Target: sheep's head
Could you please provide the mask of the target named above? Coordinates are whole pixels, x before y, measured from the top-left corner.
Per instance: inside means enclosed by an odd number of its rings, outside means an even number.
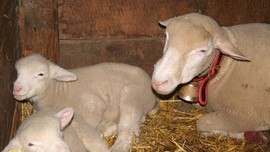
[[[218,25],[214,20],[206,16],[201,15],[192,13],[167,20],[168,21],[160,22],[160,24],[166,27],[166,36],[165,45],[162,58],[156,63],[152,78],[152,85],[155,90],[159,93],[164,94],[168,94],[172,92],[179,84],[186,83],[190,81],[202,71],[209,58],[215,48],[219,49],[224,53],[229,55],[236,59],[245,60],[247,59],[237,50],[226,36],[226,34]]]
[[[63,139],[62,130],[67,125],[68,125],[72,118],[74,112],[72,108],[64,108],[64,109],[55,114],[51,112],[47,113],[41,115],[36,113],[27,118],[21,125],[18,130],[16,135],[9,143],[2,152],[8,152],[12,151],[21,152],[70,152],[69,148]]]
[[[51,83],[50,82],[55,80],[62,81],[73,81],[77,79],[76,75],[52,63],[42,56],[40,55],[31,55],[33,56],[26,57],[21,59],[17,61],[15,67],[17,71],[17,78],[15,82],[14,81],[13,93],[14,97],[18,100],[23,100],[28,99],[33,100],[44,94],[48,87]]]

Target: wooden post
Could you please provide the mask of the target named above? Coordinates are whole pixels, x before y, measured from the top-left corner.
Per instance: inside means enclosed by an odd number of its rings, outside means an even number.
[[[19,58],[20,54],[18,44],[18,37],[17,12],[15,8],[18,6],[17,0],[1,0],[0,3],[0,61],[0,131],[1,129],[0,136],[0,151],[2,151],[9,141],[9,137],[12,131],[11,131],[13,119],[13,115],[15,107],[15,100],[12,94],[12,83],[16,76],[16,71],[14,67],[15,61]]]
[[[19,14],[19,18],[20,44],[22,51],[23,55],[27,56],[34,53],[38,53],[43,55],[48,58],[54,62],[57,62],[59,54],[58,47],[58,31],[57,16],[58,18],[57,9],[57,0],[20,0]]]
[[[58,16],[57,11],[57,0],[19,0],[19,40],[22,54],[25,56],[28,56],[32,54],[37,53],[44,55],[47,58],[54,62],[58,61],[59,52],[58,45],[58,26],[57,22]],[[11,137],[15,135],[17,129],[20,124],[20,119],[22,116],[22,111],[23,107],[27,106],[27,103],[23,103],[17,102],[13,118],[13,123]],[[29,109],[30,111],[34,109]]]

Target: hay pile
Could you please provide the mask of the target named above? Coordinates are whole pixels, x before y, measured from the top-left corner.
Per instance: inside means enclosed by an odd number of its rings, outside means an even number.
[[[163,152],[167,151],[172,152],[235,152],[270,152],[270,148],[265,145],[261,145],[248,143],[228,137],[224,137],[220,136],[209,137],[203,136],[197,133],[196,126],[196,120],[203,115],[207,113],[205,110],[199,109],[192,107],[181,109],[183,102],[178,100],[166,100],[160,102],[160,111],[156,115],[152,115],[142,124],[141,129],[141,133],[138,141],[134,137],[132,149],[131,148],[130,152]],[[27,117],[33,110],[30,104],[25,103],[23,111],[27,115],[22,117]],[[109,137],[105,137],[105,138],[111,146],[114,142],[116,137],[114,135]]]
[[[161,101],[160,107],[160,111],[158,114],[151,117],[141,126],[141,133],[139,142],[133,144],[132,152],[163,152],[167,151],[174,152],[228,152],[232,151],[235,152],[269,152],[270,148],[265,145],[260,145],[247,143],[240,140],[233,139],[229,137],[223,137],[217,135],[213,137],[209,137],[203,136],[198,133],[196,129],[196,120],[203,115],[207,113],[205,110],[194,108],[196,107],[191,107],[187,110],[179,110],[179,106],[183,105],[182,101],[175,100],[171,101]]]

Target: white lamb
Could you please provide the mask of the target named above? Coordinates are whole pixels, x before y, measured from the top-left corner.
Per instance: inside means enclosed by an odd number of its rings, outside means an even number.
[[[73,139],[69,138],[69,141],[64,141],[62,134],[62,130],[68,125],[71,120],[73,116],[73,108],[65,108],[57,113],[52,110],[47,109],[39,111],[28,117],[20,126],[15,136],[4,149],[3,152],[17,151],[26,152],[70,152],[71,148],[74,152],[78,151],[83,152],[84,145],[78,142],[80,138],[75,136],[72,132],[72,127],[68,126],[65,130],[65,137],[67,134],[67,138],[72,135]],[[75,147],[69,148],[67,144],[69,142],[77,142],[77,144],[72,144]]]
[[[89,127],[98,130],[100,134],[106,136],[117,132],[117,139],[111,150],[113,152],[127,152],[130,148],[133,134],[138,135],[139,131],[139,125],[144,119],[147,113],[151,111],[155,106],[157,100],[151,89],[151,80],[148,74],[141,69],[137,67],[121,63],[103,63],[91,66],[74,69],[70,70],[66,70],[48,60],[40,55],[34,55],[20,59],[17,61],[15,66],[17,70],[18,76],[14,84],[13,95],[18,100],[22,100],[29,99],[34,105],[37,110],[42,109],[49,106],[61,108],[69,106],[73,108],[76,113],[75,120],[78,124],[73,126],[78,130],[85,145],[86,149],[99,152],[108,150],[106,145],[102,139],[97,139],[101,144],[93,146],[88,140],[93,137],[88,132]],[[87,127],[81,127],[80,123],[87,123]]]

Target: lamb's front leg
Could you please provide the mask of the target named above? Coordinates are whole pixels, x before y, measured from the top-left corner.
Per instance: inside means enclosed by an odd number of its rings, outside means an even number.
[[[111,149],[112,152],[127,152],[130,150],[132,142],[133,135],[139,136],[139,128],[142,118],[142,112],[135,107],[130,106],[128,107],[124,107],[123,104],[121,109],[120,107],[120,117],[118,125],[118,133],[117,138],[114,144]]]
[[[110,151],[106,142],[99,134],[92,126],[88,125],[84,119],[77,115],[76,115],[72,122],[72,126],[76,131],[78,135],[81,139],[82,140],[84,145],[87,150],[87,151],[94,152],[110,152]]]
[[[117,123],[119,115],[119,107],[114,105],[110,105],[108,109],[105,111],[101,120],[100,125],[99,123],[96,130],[100,133],[101,136],[105,136],[105,137],[115,134],[113,133],[117,133]]]

